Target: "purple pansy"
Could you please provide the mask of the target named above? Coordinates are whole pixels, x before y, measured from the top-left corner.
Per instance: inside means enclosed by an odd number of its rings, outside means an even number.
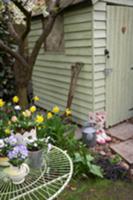
[[[13,158],[18,158],[23,160],[27,158],[28,156],[28,151],[26,147],[27,146],[25,146],[21,144],[16,146],[12,149],[14,150],[9,151],[8,156],[10,160],[15,159]]]
[[[14,146],[17,144],[17,140],[15,136],[12,134],[8,139],[8,143],[9,145]]]

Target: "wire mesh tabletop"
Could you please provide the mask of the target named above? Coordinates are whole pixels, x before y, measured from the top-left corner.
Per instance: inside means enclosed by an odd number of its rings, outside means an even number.
[[[46,153],[45,151],[44,156],[44,163],[42,167],[38,170],[39,169],[30,169],[30,173],[26,176],[25,181],[21,184],[17,185],[13,184],[11,180],[7,177],[3,169],[5,168],[0,168],[0,200],[51,200],[57,197],[63,190],[66,187],[70,180],[72,176],[73,170],[73,165],[71,160],[67,153],[59,148],[53,146],[51,150],[50,151]]]

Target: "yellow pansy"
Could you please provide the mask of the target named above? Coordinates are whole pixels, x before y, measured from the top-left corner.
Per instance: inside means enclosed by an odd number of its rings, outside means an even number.
[[[35,119],[36,122],[38,123],[42,123],[44,121],[44,117],[41,115],[37,115]]]
[[[32,99],[35,101],[39,101],[41,99],[37,96],[36,96]]]
[[[54,106],[56,107],[53,107],[52,112],[55,113],[59,113],[60,110],[58,106]]]
[[[0,107],[3,107],[5,104],[6,103],[2,100],[4,99],[0,99]]]
[[[7,135],[11,133],[9,132],[11,132],[9,128],[7,128],[6,127],[5,132]]]
[[[47,119],[51,119],[53,116],[51,112],[48,112],[47,115]]]
[[[19,97],[18,96],[14,96],[12,99],[12,100],[14,103],[18,103],[19,101]]]
[[[30,110],[33,114],[36,110],[36,106],[31,106],[30,109]]]
[[[72,112],[68,107],[65,111],[66,115],[68,116],[72,114]]]

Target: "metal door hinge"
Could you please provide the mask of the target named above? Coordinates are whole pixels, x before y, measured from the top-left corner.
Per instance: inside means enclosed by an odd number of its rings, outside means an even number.
[[[110,58],[110,54],[108,49],[105,49],[104,52],[105,56],[109,59]]]

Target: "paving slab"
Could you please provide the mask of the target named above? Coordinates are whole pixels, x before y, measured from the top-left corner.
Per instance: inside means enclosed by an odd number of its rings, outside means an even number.
[[[123,141],[127,140],[131,138],[133,138],[133,124],[129,123],[125,123],[127,122],[123,123],[109,129],[108,132],[111,136]]]
[[[121,142],[118,144],[112,144],[111,143],[110,148],[118,154],[124,159],[131,165],[133,165],[133,139],[129,140],[126,141],[122,142]]]

